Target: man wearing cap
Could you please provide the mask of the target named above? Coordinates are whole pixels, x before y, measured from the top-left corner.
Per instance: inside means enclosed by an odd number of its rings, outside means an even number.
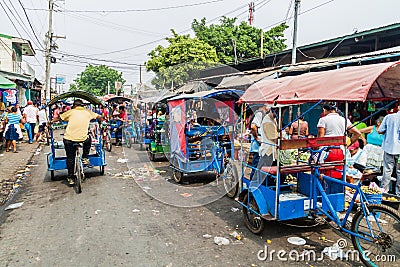
[[[397,175],[397,179],[395,193],[400,197],[400,171],[398,166],[398,162],[400,154],[400,109],[397,113],[393,113],[385,116],[378,130],[378,134],[384,134],[384,139],[382,143],[382,149],[384,150],[383,167],[383,175],[381,185],[381,187],[388,191],[390,186],[392,172],[395,171]],[[400,104],[397,105],[400,106]]]
[[[70,185],[74,185],[74,173],[75,151],[74,144],[83,143],[82,163],[86,165],[90,164],[88,157],[90,151],[91,143],[91,138],[89,134],[89,124],[92,119],[102,119],[101,115],[84,108],[84,104],[82,100],[76,99],[73,104],[72,109],[62,114],[61,114],[59,118],[54,118],[53,122],[60,120],[67,121],[68,123],[64,136],[63,141],[66,153],[67,159],[67,163],[68,175],[67,179]]]
[[[29,141],[29,145],[33,143],[34,134],[34,130],[36,126],[37,121],[38,111],[37,107],[34,106],[32,101],[28,100],[30,101],[27,101],[27,105],[24,109],[23,114],[23,116],[26,122],[25,127],[27,129]]]

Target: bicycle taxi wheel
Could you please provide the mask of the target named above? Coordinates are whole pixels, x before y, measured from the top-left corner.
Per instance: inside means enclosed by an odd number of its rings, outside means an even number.
[[[400,259],[400,216],[399,212],[388,206],[380,204],[373,204],[368,206],[369,214],[366,218],[366,214],[362,211],[358,211],[352,219],[352,231],[353,231],[360,236],[352,235],[352,242],[355,249],[360,252],[359,257],[366,266],[395,266],[394,263]]]

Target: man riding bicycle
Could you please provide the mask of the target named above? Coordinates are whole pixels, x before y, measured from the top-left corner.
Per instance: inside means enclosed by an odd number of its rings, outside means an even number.
[[[65,151],[66,151],[68,175],[67,180],[70,185],[74,185],[74,173],[75,151],[75,144],[83,143],[83,148],[82,161],[83,165],[89,165],[90,163],[88,157],[90,151],[91,143],[91,138],[89,134],[88,135],[89,124],[92,119],[100,119],[101,121],[102,116],[90,110],[84,108],[84,102],[80,99],[76,99],[73,104],[72,109],[66,112],[61,114],[60,117],[53,119],[53,123],[60,120],[67,121],[68,123],[64,136],[63,140]]]

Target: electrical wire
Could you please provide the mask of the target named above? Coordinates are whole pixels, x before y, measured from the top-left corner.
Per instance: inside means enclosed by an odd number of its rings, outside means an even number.
[[[15,8],[11,1],[9,0],[11,6],[13,10],[11,10],[11,9],[5,1],[3,1],[4,5],[6,6],[10,13],[14,18],[14,22],[15,20],[19,25],[20,27],[26,34],[30,39],[33,39],[33,43],[37,46],[40,47],[40,41],[38,46],[34,39],[29,32],[29,31],[24,22]],[[20,33],[20,37],[23,38],[21,34]]]
[[[76,58],[90,60],[104,62],[110,63],[114,63],[126,65],[133,66],[140,66],[144,64],[141,64],[131,63],[123,62],[119,62],[114,60],[98,59],[84,56],[71,54],[66,52],[60,51],[56,51],[52,53],[54,53],[59,54],[63,56],[67,56]]]
[[[160,11],[165,10],[176,9],[190,7],[204,5],[219,2],[226,1],[224,0],[213,0],[211,1],[207,1],[199,3],[187,4],[174,6],[162,7],[158,8],[138,9],[115,10],[64,10],[62,11],[58,10],[58,12],[79,13],[118,13],[139,12]],[[27,7],[27,10],[31,10],[42,11],[47,9],[38,9],[32,8],[28,9]]]
[[[8,13],[1,2],[0,3],[0,4],[6,15],[16,31],[21,38],[22,38],[22,34],[20,33],[18,29],[14,23],[14,19],[13,21],[11,17],[10,17]],[[13,15],[15,19],[20,25],[23,30],[29,35],[30,35],[24,28],[25,25],[21,25],[21,24],[14,15]],[[35,59],[41,67],[43,69],[44,69],[42,65],[38,59],[36,58],[36,54],[34,57]],[[11,9],[9,8],[5,2],[3,2],[5,6],[9,9],[10,13],[12,13]],[[27,61],[23,60],[21,61],[23,61],[29,64]],[[16,11],[13,5],[11,4],[15,11]],[[18,14],[17,11],[16,13]],[[12,56],[11,54],[10,56]]]
[[[92,17],[79,14],[66,14],[64,15],[69,16],[76,19],[81,20],[87,21],[93,24],[103,27],[112,28],[110,29],[115,29],[127,32],[144,34],[151,35],[162,36],[165,34],[161,33],[153,32],[149,31],[145,31],[137,28],[129,27],[119,24]]]
[[[107,55],[117,53],[124,52],[138,48],[153,44],[160,42],[165,40],[165,36],[164,38],[159,39],[145,43],[133,47],[117,50],[104,53],[100,53],[87,55],[88,56],[92,56]],[[239,7],[224,14],[216,17],[212,19],[207,21],[207,25],[208,24],[216,20],[233,13],[247,6],[247,4],[244,4]],[[191,28],[189,28],[179,32],[178,34],[181,34],[187,32],[191,30]],[[254,2],[257,2],[262,0],[258,0]]]
[[[328,1],[327,1],[323,3],[313,7],[309,9],[302,12],[299,12],[299,15],[301,15],[309,12],[313,10],[323,6],[331,2],[336,1],[334,0],[330,0]],[[283,20],[282,20],[273,24],[267,26],[262,29],[265,29],[270,28],[274,26],[278,25],[285,22],[287,19]],[[292,16],[290,17],[288,18],[291,19],[294,17]]]
[[[34,30],[28,15],[27,14],[25,8],[22,3],[21,0],[18,0],[18,1],[20,4],[24,12],[26,18],[33,33],[40,46],[38,47],[43,48],[43,46],[41,42],[36,34],[35,30]]]

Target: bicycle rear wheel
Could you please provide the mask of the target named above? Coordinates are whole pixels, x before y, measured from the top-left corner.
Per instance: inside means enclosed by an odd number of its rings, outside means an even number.
[[[81,157],[79,153],[78,152],[75,158],[75,174],[74,178],[75,178],[74,184],[74,188],[76,192],[78,194],[82,192],[82,188],[81,185],[83,178],[83,169],[81,161]]]
[[[366,217],[362,210],[358,211],[353,218],[352,223],[352,231],[366,238],[368,238],[372,241],[368,241],[356,236],[352,235],[352,242],[354,247],[359,253],[359,257],[366,266],[393,266],[394,263],[400,259],[400,214],[395,210],[385,205],[377,204],[372,204],[367,207],[370,212],[370,216]],[[370,232],[372,231],[374,237],[372,239]],[[368,228],[367,217],[370,226]]]
[[[106,150],[109,152],[111,152],[112,148],[112,144],[111,135],[109,132],[104,136],[103,144],[103,148],[105,145]]]

